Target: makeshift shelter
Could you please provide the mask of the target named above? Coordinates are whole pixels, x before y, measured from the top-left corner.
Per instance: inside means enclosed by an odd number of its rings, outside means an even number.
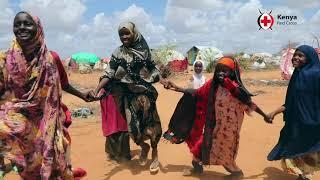
[[[110,62],[110,58],[108,57],[104,57],[103,59],[102,57],[102,62],[107,64],[108,63]]]
[[[165,57],[166,61],[168,62],[176,60],[184,60],[185,58],[182,53],[179,52],[175,50],[167,50],[167,53]]]
[[[165,65],[170,69],[171,72],[183,72],[187,70],[188,68],[188,61],[186,57],[184,60],[174,60],[167,63],[169,64]]]
[[[153,49],[152,52],[152,57],[159,66],[164,66],[172,72],[181,72],[186,71],[188,67],[188,63],[187,59],[183,56],[183,54],[175,50],[171,49]]]
[[[154,49],[151,51],[152,55],[152,58],[156,61],[154,62],[161,63],[159,64],[165,65],[169,62],[175,60],[183,60],[185,58],[182,53],[179,52],[175,50],[169,49],[165,49],[159,48],[161,49]]]
[[[187,53],[187,58],[190,65],[192,65],[193,64],[195,60],[200,60],[204,61],[205,65],[205,67],[211,63],[209,62],[212,62],[222,57],[223,57],[222,51],[214,47],[202,46],[194,46],[188,50]]]
[[[71,67],[71,70],[75,71],[79,69],[79,66],[76,61],[70,58],[70,62],[69,62],[68,66]]]
[[[318,54],[318,55],[320,59],[320,48],[315,48]]]
[[[172,72],[182,72],[187,70],[188,68],[188,61],[183,55],[183,54],[177,51],[173,50],[167,50],[166,56],[164,57],[166,62],[167,62],[167,65]]]
[[[65,68],[69,68],[71,59],[71,57],[69,57],[67,58],[63,60],[62,59],[62,63]]]
[[[255,53],[251,56],[251,60],[254,62],[258,61],[262,61],[266,63],[272,61],[272,54],[264,52],[260,53]]]
[[[90,53],[82,52],[74,54],[73,54],[70,59],[70,61],[68,65],[72,67],[70,68],[73,70],[79,70],[80,73],[91,73],[95,65],[95,64],[100,62],[100,58],[94,54]]]
[[[252,57],[248,54],[244,54],[243,53],[242,58],[246,59],[250,59]]]
[[[94,64],[99,61],[100,61],[100,58],[94,54],[90,53],[81,52],[81,53],[74,54],[71,56],[71,60],[72,59],[78,63],[76,64],[82,64],[80,63],[89,64]]]
[[[288,80],[290,79],[294,69],[292,65],[292,61],[291,60],[295,51],[296,50],[292,48],[288,48],[282,51],[282,53],[280,66],[281,72],[281,76],[284,80]]]

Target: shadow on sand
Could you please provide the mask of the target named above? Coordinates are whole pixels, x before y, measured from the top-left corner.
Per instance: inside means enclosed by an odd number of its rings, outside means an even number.
[[[285,173],[284,171],[274,167],[266,167],[261,174],[254,175],[242,178],[245,179],[255,179],[272,180],[294,180],[298,178],[298,176],[290,174]]]
[[[218,172],[205,170],[203,174],[199,175],[195,175],[192,177],[196,177],[200,180],[238,180],[242,179],[249,180],[259,179],[268,180],[293,180],[297,179],[297,176],[288,174],[277,168],[271,167],[267,167],[259,174],[249,176],[239,177],[230,175],[226,171],[226,174]],[[117,165],[106,174],[104,180],[108,180],[112,178],[116,174],[124,170],[130,170],[131,174],[134,175],[140,174],[142,172],[149,172],[149,167],[151,160],[149,159],[146,166],[140,166],[138,158],[131,161]],[[186,169],[191,168],[191,166],[183,165],[176,165],[168,164],[164,167],[160,162],[160,168],[159,172],[166,174],[166,173],[177,172],[181,172],[182,177],[182,172]],[[132,157],[139,156],[140,150],[132,150]]]

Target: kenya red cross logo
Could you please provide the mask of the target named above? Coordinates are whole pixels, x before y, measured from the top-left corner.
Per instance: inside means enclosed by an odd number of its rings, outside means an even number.
[[[271,29],[272,31],[272,27],[274,23],[274,19],[272,15],[271,14],[272,11],[271,11],[268,13],[262,13],[259,8],[260,15],[261,14],[258,18],[257,22],[260,27],[259,31],[261,29],[266,29],[264,30]]]

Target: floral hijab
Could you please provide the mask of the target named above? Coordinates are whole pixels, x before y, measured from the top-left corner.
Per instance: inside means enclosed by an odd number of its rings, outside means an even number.
[[[14,39],[10,48],[6,53],[5,63],[6,75],[5,81],[6,87],[14,93],[15,98],[0,107],[4,113],[0,115],[0,120],[9,125],[13,118],[16,121],[15,128],[11,129],[15,132],[7,132],[1,135],[2,138],[9,137],[14,137],[20,140],[9,142],[12,143],[17,143],[20,145],[14,145],[14,149],[2,152],[4,156],[16,164],[24,168],[24,171],[20,174],[23,179],[27,179],[33,176],[41,174],[41,179],[49,179],[53,172],[61,172],[57,174],[63,175],[66,168],[65,151],[62,144],[63,140],[63,128],[60,114],[61,92],[61,88],[59,74],[56,64],[51,54],[48,50],[45,43],[43,29],[39,19],[25,12],[19,12],[28,14],[32,17],[37,27],[37,34],[31,42],[23,51],[18,41]],[[24,53],[35,53],[35,58],[28,62],[25,57]],[[23,142],[20,138],[19,134],[23,133]],[[10,155],[11,151],[15,151],[15,155]],[[31,159],[26,162],[26,156]],[[14,118],[12,114],[17,114]],[[17,122],[26,122],[21,124]]]

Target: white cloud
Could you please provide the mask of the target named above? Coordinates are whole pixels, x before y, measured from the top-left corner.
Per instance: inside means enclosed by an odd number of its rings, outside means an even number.
[[[195,1],[191,0],[169,0],[168,3],[169,6],[175,8],[184,8],[191,9],[204,10],[208,11],[209,10],[216,10],[221,8],[225,6],[227,4],[222,0],[199,0]]]
[[[115,12],[114,15],[115,18],[120,21],[132,20],[133,21],[140,26],[146,23],[147,22],[151,21],[151,19],[150,15],[147,14],[142,7],[137,6],[134,4],[133,4],[127,8],[127,9],[122,12]]]
[[[93,19],[93,28],[91,28],[91,32],[92,31],[97,35],[108,35],[113,30],[112,27],[111,19],[107,17],[106,17],[104,13],[98,13]]]
[[[12,38],[12,28],[14,13],[11,7],[10,7],[11,5],[8,0],[0,0],[0,7],[1,11],[0,16],[0,49],[4,49],[8,48],[10,42]]]
[[[21,9],[27,11],[32,12],[33,15],[39,16],[42,21],[44,25],[47,29],[56,30],[61,30],[61,29],[70,31],[74,30],[77,25],[81,23],[81,19],[83,15],[86,10],[85,4],[80,0],[23,0],[19,5]]]
[[[165,36],[166,28],[162,25],[152,23],[152,17],[144,11],[144,9],[140,7],[133,4],[123,11],[114,12],[111,16],[108,16],[103,13],[97,13],[89,22],[84,24],[78,25],[76,30],[73,34],[64,32],[60,34],[58,39],[50,39],[47,41],[53,42],[51,47],[57,47],[58,52],[62,52],[62,56],[66,57],[76,52],[83,51],[95,53],[101,56],[109,56],[115,48],[121,44],[118,34],[118,26],[120,22],[125,21],[130,21],[135,22],[139,30],[147,40],[150,46],[159,45],[161,41],[162,43],[167,41],[163,37]],[[58,44],[60,44],[65,44],[62,46]]]
[[[0,8],[3,9],[10,7],[9,6],[9,1],[7,0],[0,0]]]
[[[320,25],[320,10],[318,10],[311,19],[311,23],[312,23],[318,28]]]
[[[174,33],[173,33],[177,40],[178,45],[183,45],[185,50],[194,45],[211,45],[216,46],[226,52],[243,51],[253,52],[257,51],[278,52],[282,46],[290,41],[295,42],[308,43],[310,38],[311,31],[317,27],[316,24],[320,18],[316,15],[312,18],[313,22],[305,19],[302,10],[277,6],[272,8],[272,14],[276,20],[277,14],[290,15],[294,15],[298,16],[298,25],[294,26],[280,26],[274,25],[272,30],[260,30],[256,20],[260,14],[259,9],[263,12],[268,12],[271,10],[265,8],[261,1],[257,0],[250,0],[245,2],[219,1],[218,6],[211,5],[206,1],[198,1],[186,0],[184,5],[181,0],[169,0],[167,4],[165,17],[166,23]],[[219,6],[223,6],[225,8],[210,10]]]
[[[304,1],[298,0],[287,0],[283,2],[287,6],[290,8],[302,9],[319,8],[320,6],[320,1],[318,0],[302,0]]]
[[[46,39],[49,49],[55,50],[63,57],[67,57],[74,53],[81,51],[92,52],[102,56],[109,56],[115,48],[120,45],[119,37],[117,32],[119,23],[126,20],[133,21],[146,39],[150,47],[152,48],[174,42],[183,53],[193,45],[215,46],[226,52],[242,51],[253,52],[265,51],[270,52],[278,52],[280,47],[289,42],[312,43],[312,37],[311,33],[317,34],[320,23],[320,10],[309,19],[304,18],[303,10],[291,7],[279,6],[267,7],[259,0],[238,1],[208,0],[168,0],[165,11],[164,17],[155,17],[147,13],[144,8],[133,4],[122,11],[118,11],[108,15],[103,12],[99,12],[90,19],[85,21],[84,16],[87,8],[85,3],[91,3],[90,0],[25,0],[20,2],[20,7],[24,10],[28,10],[34,14],[39,16],[44,24],[45,28]],[[272,15],[276,18],[276,14],[291,15],[298,15],[299,26],[280,26],[274,25],[272,30],[260,30],[256,20],[260,14],[259,9],[263,12],[268,12],[272,9]],[[0,14],[0,49],[8,46],[12,36],[12,22],[14,13],[8,0],[0,0],[0,8],[5,10]]]

